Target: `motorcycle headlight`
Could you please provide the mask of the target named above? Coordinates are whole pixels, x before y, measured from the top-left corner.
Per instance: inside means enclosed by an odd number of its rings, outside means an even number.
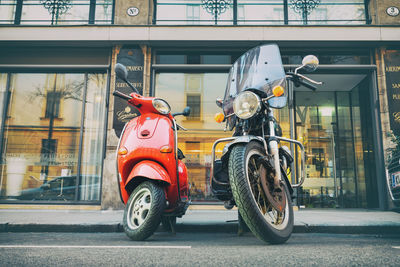
[[[158,98],[154,98],[152,102],[153,106],[158,112],[162,114],[167,115],[170,111],[171,110],[169,104],[164,100]]]
[[[235,99],[233,104],[233,108],[234,112],[238,117],[242,119],[246,119],[250,118],[256,114],[261,108],[260,98],[254,93],[249,91],[247,91],[240,93]]]

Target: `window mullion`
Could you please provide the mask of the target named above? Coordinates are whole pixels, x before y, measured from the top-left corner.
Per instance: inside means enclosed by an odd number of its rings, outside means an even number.
[[[95,20],[96,3],[96,0],[90,0],[89,17],[89,22],[87,23],[91,24],[94,24]]]

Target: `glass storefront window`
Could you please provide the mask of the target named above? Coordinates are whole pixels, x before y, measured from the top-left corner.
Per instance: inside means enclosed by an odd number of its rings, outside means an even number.
[[[311,6],[311,3],[305,3],[304,1],[264,0],[249,0],[223,1],[225,5],[213,6],[218,15],[214,16],[214,11],[206,8],[204,1],[196,0],[157,0],[156,15],[156,24],[191,25],[209,25],[213,24],[224,25],[308,25],[319,25],[366,24],[368,19],[365,10],[365,0],[339,0],[335,1],[329,0],[314,1],[316,5],[312,8],[303,8],[305,4]]]
[[[225,54],[184,54],[162,53],[158,53],[156,57],[156,63],[159,64],[232,64],[232,56]]]
[[[58,25],[81,24],[109,24],[113,23],[113,0],[98,0],[94,1],[88,0],[52,1],[32,0],[25,0],[21,1],[13,0],[0,1],[0,24],[25,24]]]
[[[260,24],[264,25],[269,24],[273,24],[280,25],[284,24],[284,5],[282,0],[268,0],[264,1],[254,0],[238,0],[238,20],[237,25],[247,24],[252,25]]]
[[[228,73],[157,73],[155,83],[155,96],[165,99],[170,105],[173,112],[183,111],[184,107],[192,105],[192,112],[195,114],[186,118],[182,116],[177,117],[178,123],[189,130],[187,131],[180,131],[178,137],[178,147],[182,150],[185,155],[185,162],[188,169],[189,180],[192,199],[196,201],[205,201],[213,199],[209,186],[210,171],[211,165],[211,149],[215,139],[231,136],[232,132],[224,132],[225,124],[219,124],[214,121],[214,114],[221,111],[215,103],[215,99],[223,97]],[[220,148],[221,152],[223,147]]]
[[[2,0],[4,1],[0,1],[0,24],[10,24],[14,23],[14,16],[17,3],[17,0]]]
[[[2,199],[11,200],[33,201],[37,200],[56,201],[79,201],[84,200],[99,201],[100,189],[101,163],[104,139],[99,137],[104,133],[104,121],[105,111],[104,98],[106,89],[105,74],[88,75],[81,73],[19,73],[12,74],[9,88],[10,98],[3,133],[1,176]],[[82,113],[85,109],[84,123],[82,121]]]
[[[304,14],[301,9],[297,9],[292,4],[288,10],[289,24],[293,25],[298,24],[305,25],[303,24],[314,25],[321,25],[332,24],[336,25],[343,24],[366,24],[365,4],[365,0],[341,0],[337,1],[327,0],[321,0],[319,4],[313,9],[308,13]]]
[[[86,186],[80,187],[80,193],[79,200],[99,200],[100,190],[100,176],[102,168],[102,164],[104,144],[104,124],[106,112],[105,97],[105,91],[107,79],[106,74],[88,74],[88,85],[86,95],[86,100],[85,111],[83,141],[81,171],[81,184]]]
[[[201,0],[157,0],[157,20],[156,24],[161,25],[166,25],[170,24],[179,25],[190,25],[194,24],[199,25],[208,25],[213,24],[224,25],[228,25],[232,24],[233,16],[233,12],[232,5],[228,3],[224,8],[221,8],[216,19],[215,14],[211,9],[207,9],[205,5],[203,5]]]
[[[6,98],[6,93],[7,79],[8,75],[4,73],[0,73],[0,128],[1,130],[3,119],[2,121],[3,116],[4,106],[4,102]]]
[[[110,23],[112,20],[113,0],[97,0],[96,2],[95,19],[95,23],[98,24],[110,24]]]
[[[76,0],[71,2],[71,4],[60,5],[60,9],[53,9],[50,7],[43,5],[40,0],[25,0],[22,10],[21,20],[21,24],[37,24],[39,21],[41,25],[42,24],[46,23],[51,25],[56,24],[67,24],[79,22],[87,22],[89,17],[90,0]]]

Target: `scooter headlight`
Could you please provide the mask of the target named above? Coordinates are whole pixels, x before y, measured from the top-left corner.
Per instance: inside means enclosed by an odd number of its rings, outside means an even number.
[[[235,99],[233,103],[233,109],[235,114],[241,119],[248,119],[254,116],[261,108],[261,101],[259,97],[254,93],[250,91],[245,91],[241,93],[235,98]]]
[[[158,98],[154,98],[152,102],[154,108],[160,113],[165,115],[169,114],[171,109],[170,108],[169,104],[164,100]]]

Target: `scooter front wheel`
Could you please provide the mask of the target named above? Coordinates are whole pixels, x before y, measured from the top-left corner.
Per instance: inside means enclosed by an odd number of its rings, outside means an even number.
[[[155,232],[160,223],[163,212],[165,208],[165,195],[164,191],[161,187],[150,181],[147,181],[142,183],[134,190],[130,196],[124,211],[123,224],[124,231],[130,239],[137,241],[145,240]]]

